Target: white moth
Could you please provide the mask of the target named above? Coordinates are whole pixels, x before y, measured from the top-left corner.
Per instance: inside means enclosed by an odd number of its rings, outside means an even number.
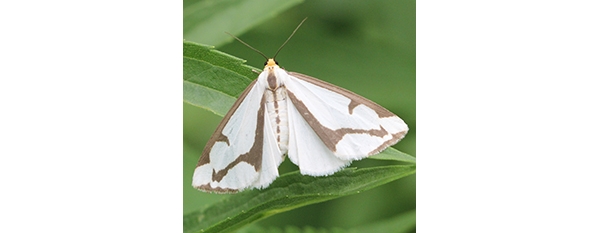
[[[202,191],[221,193],[232,193],[249,188],[266,188],[278,177],[278,167],[286,154],[303,175],[320,176],[330,175],[349,165],[354,160],[359,160],[378,153],[402,139],[408,131],[408,127],[402,119],[379,105],[354,93],[331,84],[303,74],[287,71],[279,67],[274,58],[267,60],[263,71],[243,92],[226,115],[206,145],[193,175],[193,187]],[[242,42],[255,51],[259,51]]]

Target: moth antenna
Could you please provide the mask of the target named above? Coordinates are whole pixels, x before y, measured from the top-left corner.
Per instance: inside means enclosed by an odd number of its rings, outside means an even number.
[[[292,37],[303,23],[307,20],[307,17],[300,22],[300,23],[288,38],[280,47],[277,51],[275,55],[273,57],[274,60],[275,58],[281,50]]]
[[[261,55],[267,60],[268,60],[268,57],[260,51],[254,48],[237,37],[227,32],[224,32],[229,35],[244,45],[253,50]]]

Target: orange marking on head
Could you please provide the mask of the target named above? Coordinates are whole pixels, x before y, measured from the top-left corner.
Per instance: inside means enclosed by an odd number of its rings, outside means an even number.
[[[274,59],[271,58],[270,60],[269,58],[265,66],[268,67],[272,67],[277,65]]]

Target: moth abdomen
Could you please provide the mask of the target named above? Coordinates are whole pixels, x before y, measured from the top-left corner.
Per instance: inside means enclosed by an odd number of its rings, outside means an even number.
[[[281,154],[286,154],[288,150],[289,138],[289,131],[287,105],[287,93],[284,86],[283,86],[274,90],[266,90],[265,92],[267,112],[265,121],[269,121],[271,127],[270,128],[275,136],[278,146],[280,150]]]

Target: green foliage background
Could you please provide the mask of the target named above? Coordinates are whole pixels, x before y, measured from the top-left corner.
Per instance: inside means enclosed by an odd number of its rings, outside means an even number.
[[[280,66],[288,70],[306,74],[343,87],[370,99],[394,112],[406,121],[410,129],[409,134],[393,148],[416,156],[415,145],[416,128],[415,102],[415,1],[361,1],[357,0],[309,1],[244,0],[206,1],[185,0],[184,5],[184,40],[214,46],[220,51],[248,60],[247,65],[263,69],[264,58],[239,43],[233,41],[225,32],[230,32],[271,57],[302,19],[308,19],[277,57]],[[257,222],[259,226],[282,229],[311,227],[332,229],[358,227],[377,222],[391,221],[415,210],[415,174],[365,192],[303,207],[278,214]],[[196,163],[205,144],[222,118],[209,111],[184,103],[184,174],[183,185],[184,199],[183,208],[184,214],[200,209],[229,196],[199,192],[191,187],[191,177]],[[390,164],[389,161],[366,159],[354,162],[351,166],[359,168]],[[280,168],[280,174],[298,170],[287,158]]]

